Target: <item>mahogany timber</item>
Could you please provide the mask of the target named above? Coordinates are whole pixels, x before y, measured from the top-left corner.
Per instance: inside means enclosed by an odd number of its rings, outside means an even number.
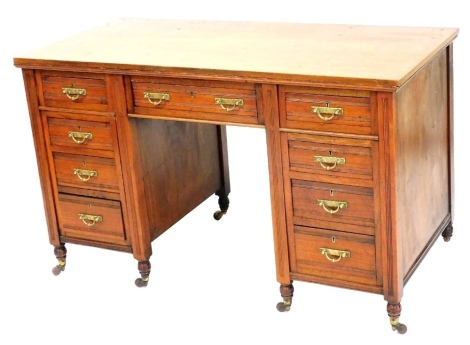
[[[142,166],[144,177],[143,181],[148,212],[149,224],[152,241],[208,197],[218,191],[222,185],[218,147],[218,135],[216,125],[141,119],[130,119],[135,122],[139,133],[138,143],[140,147]]]
[[[136,77],[131,79],[134,108],[131,113],[139,114],[154,115],[160,118],[168,117],[173,118],[206,120],[219,121],[223,120],[232,123],[252,124],[254,125],[258,124],[254,84],[244,83],[234,83],[210,82],[198,80],[187,80],[167,78],[148,78]],[[215,103],[215,98],[243,99],[244,103],[243,106],[236,106],[233,110],[229,111],[225,110],[221,105]],[[169,96],[169,100],[165,100],[157,105],[150,103],[148,99],[144,98],[144,92],[161,93],[167,93]]]
[[[306,225],[366,234],[375,234],[374,228],[375,224],[373,203],[373,189],[337,184],[328,184],[310,181],[306,181],[291,179],[292,192],[293,214],[295,224]],[[347,207],[339,209],[337,212],[332,214],[328,212],[321,206],[317,204],[317,200],[330,200],[343,202],[347,202]]]
[[[41,72],[41,81],[43,102],[42,103],[45,107],[89,110],[104,111],[108,110],[107,90],[104,75],[81,73],[75,73],[51,71]],[[81,89],[86,89],[87,97],[80,97],[72,102],[65,96],[62,90],[63,87],[69,87]]]
[[[79,148],[82,153],[84,149],[102,150],[105,151],[114,151],[114,142],[112,132],[113,129],[110,120],[102,117],[83,116],[81,113],[77,118],[75,114],[69,114],[66,112],[43,112],[47,119],[47,124],[50,143],[54,150],[60,150],[60,148],[54,146],[63,146],[75,148]],[[80,131],[87,133],[93,132],[93,140],[86,140],[77,145],[69,135],[70,131]],[[106,155],[106,153],[100,153],[100,155]]]
[[[366,284],[377,285],[377,279],[375,265],[375,243],[374,236],[356,234],[313,228],[295,227],[295,233],[294,237],[296,254],[297,268],[297,273],[326,277]],[[319,248],[325,248],[341,250],[347,249],[352,255],[347,258],[342,258],[336,262],[329,261],[326,256],[321,254]],[[334,243],[331,241],[334,236]]]
[[[33,70],[24,69],[23,74],[31,126],[37,160],[38,170],[41,186],[43,198],[43,204],[45,211],[47,225],[50,243],[56,247],[63,248],[59,238],[58,222],[56,214],[57,214],[54,198],[55,194],[51,184],[51,172],[47,160],[43,158],[48,156],[46,139],[43,134],[44,130],[39,110],[39,101],[37,97],[36,80]]]
[[[309,180],[313,179],[320,182],[337,182],[341,177],[348,178],[348,182],[352,179],[357,179],[356,183],[368,187],[372,187],[372,141],[366,140],[333,138],[328,136],[314,136],[302,134],[289,133],[287,136],[289,157],[291,176],[303,176],[300,178]],[[318,162],[314,160],[314,156],[321,156],[326,157],[331,156],[345,159],[345,164],[337,164],[332,170],[327,170]],[[334,179],[332,176],[334,170]],[[294,175],[294,172],[299,174]]]
[[[260,81],[283,84],[315,85],[324,87],[335,85],[342,88],[388,90],[394,90],[408,79],[457,36],[458,29],[449,28],[401,27],[283,23],[273,23],[136,19],[121,19],[35,51],[15,58],[15,66],[53,70],[94,71],[148,76],[152,75],[217,80]]]
[[[397,153],[396,168],[396,178],[397,212],[395,220],[397,225],[397,229],[402,233],[400,246],[403,257],[403,276],[407,273],[416,258],[425,247],[444,218],[450,213],[449,204],[449,147],[448,143],[447,62],[447,55],[444,49],[428,64],[422,69],[396,93],[396,139],[396,149]]]
[[[341,90],[327,89],[325,90],[289,87],[285,87],[285,91],[286,113],[282,112],[281,122],[283,127],[299,129],[303,129],[332,132],[342,132],[368,135],[372,134],[371,123],[371,105],[370,94],[367,92],[359,92],[352,90]],[[312,106],[323,107],[327,106],[333,108],[342,108],[344,113],[341,115],[335,115],[330,121],[325,121],[312,111]]]
[[[268,154],[268,162],[270,178],[271,208],[272,212],[273,226],[274,248],[276,260],[276,273],[278,282],[282,285],[291,285],[289,258],[289,253],[287,237],[286,216],[286,207],[284,201],[284,195],[285,187],[284,185],[281,146],[281,134],[279,130],[280,122],[278,104],[278,91],[276,85],[262,85],[258,93],[257,104],[258,102],[258,110],[265,122],[266,132],[266,138]]]
[[[283,299],[277,310],[289,311],[292,301],[294,279],[383,294],[393,329],[403,334],[407,329],[399,320],[404,286],[440,235],[449,240],[453,230],[454,191],[453,138],[453,43],[459,29],[300,24],[287,23],[211,22],[125,19],[117,21],[14,59],[15,65],[22,68],[42,188],[50,241],[56,249],[59,264],[53,271],[60,274],[65,267],[65,242],[131,252],[137,261],[141,277],[135,282],[139,286],[147,285],[150,272],[151,242],[211,194],[218,195],[221,209],[227,209],[230,186],[225,125],[239,125],[265,128],[270,179],[276,273]],[[101,205],[105,221],[92,232],[77,216],[83,205]],[[104,173],[87,184],[68,172],[84,159]],[[313,160],[316,155],[330,156],[337,155],[346,159],[346,164],[326,169]],[[351,252],[351,257],[332,263],[319,251],[323,246]],[[332,213],[324,211],[317,199],[348,201],[348,207]],[[242,98],[245,104],[227,112],[214,102],[216,98]],[[343,108],[343,114],[326,120],[311,110],[318,106]],[[82,144],[72,143],[69,131],[93,131],[95,139]],[[169,93],[171,101],[155,105],[144,98],[143,92]],[[87,96],[71,100],[61,91],[64,86],[87,89]]]
[[[73,237],[80,239],[85,239],[122,245],[130,244],[125,233],[122,218],[122,212],[120,202],[104,199],[88,198],[64,194],[59,194],[58,201],[58,217],[61,236]],[[103,217],[101,222],[96,222],[93,226],[89,226],[77,217],[78,214],[89,214]]]

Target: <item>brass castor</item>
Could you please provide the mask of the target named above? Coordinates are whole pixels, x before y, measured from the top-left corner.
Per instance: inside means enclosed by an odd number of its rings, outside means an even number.
[[[60,275],[61,272],[65,270],[65,265],[60,265],[60,264],[56,266],[52,269],[52,273],[56,276]]]
[[[217,219],[217,221],[221,219],[227,212],[228,211],[224,211],[221,210],[214,212],[213,216],[216,221]]]
[[[139,272],[141,275],[141,277],[136,279],[135,281],[135,285],[140,288],[142,287],[146,287],[148,284],[151,267],[151,265],[149,261],[139,261],[138,264],[138,268]]]
[[[442,236],[445,242],[449,242],[450,241],[453,234],[453,225],[451,224],[450,223],[442,233]]]
[[[58,246],[54,247],[54,256],[55,254],[57,261],[58,259],[58,265],[56,266],[52,269],[52,273],[56,276],[60,275],[61,272],[65,270],[66,260],[66,255],[67,251],[64,245],[60,245],[62,246]]]
[[[404,324],[399,323],[395,325],[392,325],[392,329],[393,331],[397,331],[400,334],[405,334],[407,331],[407,326]]]
[[[281,284],[280,289],[281,296],[283,299],[283,301],[278,303],[276,307],[279,312],[286,312],[290,310],[292,304],[292,300],[294,291],[294,288],[291,281],[291,284]]]
[[[404,334],[408,331],[406,325],[399,322],[399,318],[401,313],[402,308],[400,303],[388,303],[387,306],[387,312],[390,318],[390,322],[392,330],[396,331],[400,334]]]
[[[135,285],[140,288],[141,287],[145,287],[149,284],[148,283],[149,278],[148,277],[146,278],[137,278],[135,281]]]
[[[290,309],[290,304],[288,304],[285,302],[279,302],[276,306],[277,310],[280,312],[288,312]]]

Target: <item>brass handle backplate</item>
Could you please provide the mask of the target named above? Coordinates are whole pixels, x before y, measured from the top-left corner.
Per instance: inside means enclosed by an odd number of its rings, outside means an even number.
[[[88,181],[91,177],[97,177],[98,175],[97,171],[91,170],[80,169],[76,168],[75,170],[74,168],[74,174],[77,175],[80,180],[84,182]]]
[[[86,94],[86,89],[80,89],[72,87],[71,88],[63,87],[62,90],[63,93],[67,95],[68,98],[74,101],[78,99],[80,95],[81,96],[85,96]]]
[[[81,144],[85,142],[86,139],[91,140],[93,137],[92,133],[83,132],[79,132],[69,131],[68,134],[69,137],[72,138],[73,141],[78,144]]]
[[[336,166],[338,164],[345,164],[346,162],[345,158],[336,157],[328,156],[314,156],[314,160],[315,162],[319,162],[322,167],[327,170],[333,170]]]
[[[322,120],[327,121],[331,120],[333,119],[335,115],[343,115],[343,108],[330,108],[329,103],[330,102],[327,102],[325,107],[312,106],[311,108],[312,112],[317,114]],[[325,114],[330,116],[325,116],[321,114]]]
[[[223,109],[227,111],[231,111],[237,106],[243,106],[244,104],[244,100],[242,99],[233,99],[219,98],[215,98],[215,103],[220,105]]]
[[[348,207],[348,203],[347,202],[339,201],[327,200],[317,199],[317,205],[322,206],[325,211],[331,214],[337,213],[340,209],[346,208]]]
[[[99,222],[103,222],[103,220],[102,216],[86,214],[79,213],[78,215],[80,220],[82,220],[84,224],[91,227],[92,226],[96,223]]]
[[[168,101],[170,100],[170,96],[169,93],[158,93],[144,92],[143,94],[145,99],[147,99],[150,103],[154,105],[158,105],[164,100]]]
[[[348,251],[340,250],[325,248],[320,248],[320,253],[325,256],[328,260],[334,263],[339,261],[343,258],[350,258],[352,254]]]

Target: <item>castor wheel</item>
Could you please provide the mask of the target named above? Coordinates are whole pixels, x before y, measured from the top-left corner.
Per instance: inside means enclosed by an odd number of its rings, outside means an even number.
[[[60,275],[61,272],[65,270],[65,266],[59,265],[55,266],[52,270],[52,273],[56,276]]]
[[[216,211],[213,215],[214,219],[218,221],[219,220],[227,213],[227,211],[223,211],[219,210],[220,211]]]
[[[450,223],[442,233],[443,238],[445,242],[449,242],[450,241],[453,234],[453,225]]]
[[[398,323],[397,325],[393,326],[392,325],[392,330],[395,331],[396,331],[400,334],[405,334],[407,331],[407,326],[404,324]]]
[[[286,312],[290,310],[290,305],[287,304],[283,302],[279,302],[276,306],[276,307],[279,312]]]
[[[146,287],[148,284],[148,278],[144,279],[140,278],[137,278],[135,281],[135,285],[140,288],[141,287]]]

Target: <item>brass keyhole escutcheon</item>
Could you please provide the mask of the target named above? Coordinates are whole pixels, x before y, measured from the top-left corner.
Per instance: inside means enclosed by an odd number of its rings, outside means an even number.
[[[330,189],[330,196],[333,196],[334,194],[334,190],[332,189]]]
[[[81,132],[81,126],[79,125],[78,127],[78,131]]]
[[[328,152],[329,156],[332,156],[332,150],[329,150]]]
[[[91,208],[92,206],[90,202],[87,206],[89,207],[87,208]]]
[[[190,91],[190,94],[191,98],[194,98],[195,93],[192,91]]]
[[[82,162],[83,166],[86,166],[86,160],[83,160]]]
[[[333,244],[334,242],[335,244],[336,240],[335,235],[334,237],[333,235],[331,239]]]

